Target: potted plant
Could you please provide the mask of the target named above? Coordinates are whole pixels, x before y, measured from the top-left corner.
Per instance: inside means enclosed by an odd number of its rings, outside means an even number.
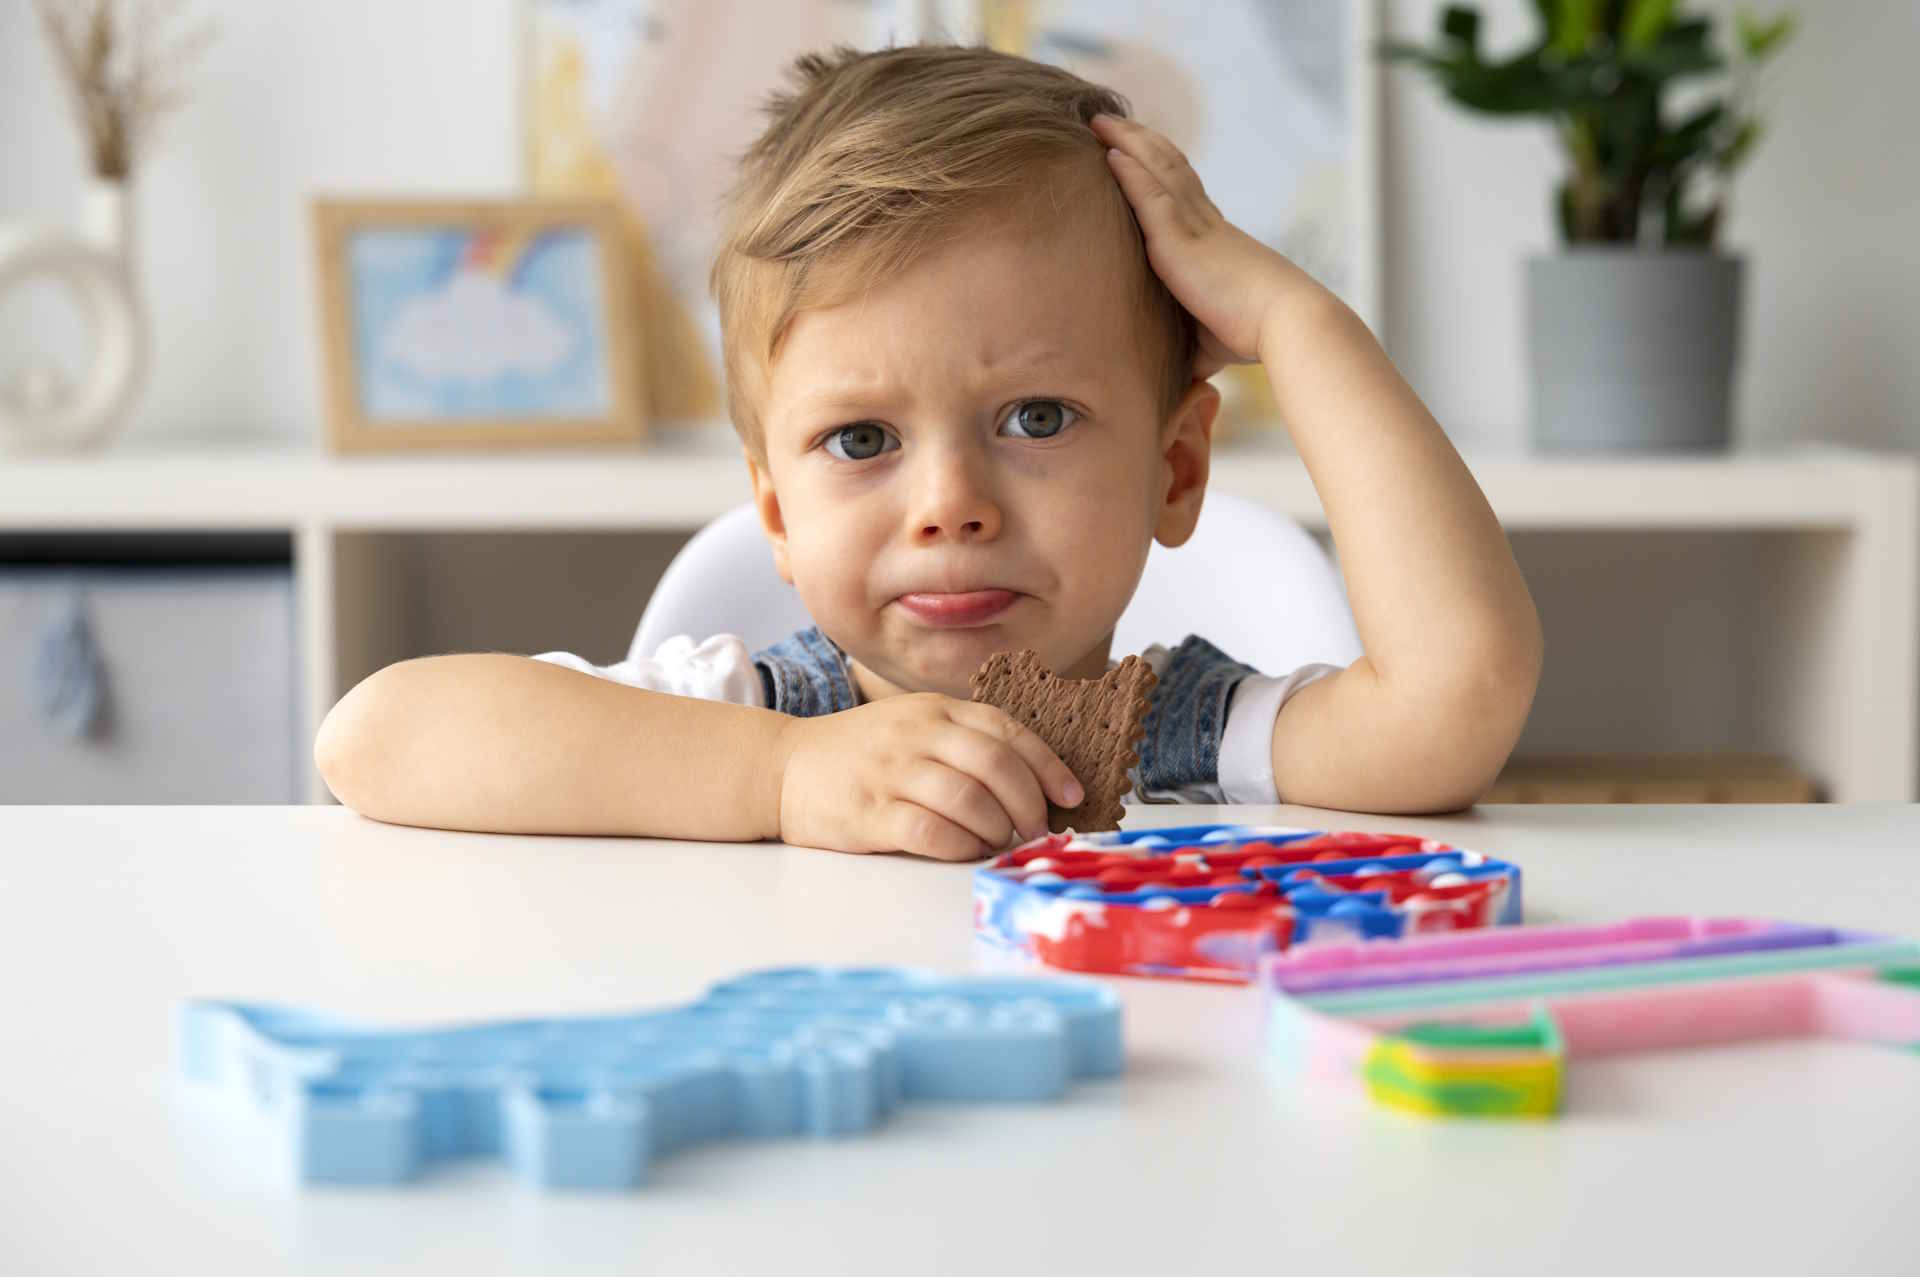
[[[1544,116],[1555,128],[1570,166],[1551,205],[1565,251],[1529,257],[1524,266],[1528,357],[1535,440],[1543,450],[1710,449],[1727,445],[1732,377],[1738,351],[1745,258],[1717,249],[1732,174],[1753,150],[1763,127],[1754,107],[1759,67],[1785,44],[1796,24],[1791,13],[1763,21],[1744,9],[1734,16],[1737,49],[1729,60],[1715,48],[1711,20],[1683,14],[1676,0],[1535,0],[1541,28],[1537,42],[1508,58],[1483,57],[1478,10],[1457,4],[1443,10],[1433,47],[1382,40],[1380,57],[1417,64],[1431,74],[1450,98],[1468,109],[1501,116]],[[1683,113],[1667,110],[1668,90],[1701,88],[1710,79],[1719,95],[1693,93]]]

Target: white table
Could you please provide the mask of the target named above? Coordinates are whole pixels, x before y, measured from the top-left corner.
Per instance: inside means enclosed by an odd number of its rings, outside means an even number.
[[[909,1106],[872,1135],[840,1142],[731,1143],[667,1155],[646,1187],[621,1195],[545,1195],[515,1184],[498,1164],[466,1164],[396,1190],[297,1189],[265,1175],[240,1108],[177,1083],[170,1051],[173,1008],[188,995],[278,1001],[395,1022],[595,1012],[692,999],[720,976],[777,963],[910,963],[956,973],[973,969],[968,867],[774,846],[469,836],[380,826],[336,808],[0,808],[0,963],[12,995],[0,1035],[0,1264],[6,1273],[655,1271],[952,1273],[1141,1271],[1526,1272],[1920,1272],[1914,1165],[1920,1126],[1920,1058],[1906,1051],[1834,1044],[1759,1044],[1575,1064],[1566,1116],[1554,1122],[1431,1123],[1274,1080],[1263,1069],[1250,990],[1116,979],[1124,999],[1128,1072],[1043,1106]],[[1293,808],[1136,808],[1127,826],[1221,819],[1426,832],[1521,863],[1532,920],[1597,920],[1651,912],[1753,913],[1913,934],[1920,930],[1920,807],[1494,807],[1457,819],[1388,819]]]

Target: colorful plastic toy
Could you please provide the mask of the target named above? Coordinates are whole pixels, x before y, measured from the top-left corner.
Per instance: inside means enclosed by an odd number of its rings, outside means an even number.
[[[731,1136],[844,1135],[869,1131],[904,1100],[1038,1101],[1059,1097],[1070,1079],[1118,1074],[1122,1067],[1119,1001],[1094,982],[1047,979],[954,979],[910,970],[793,968],[757,972],[716,986],[697,1004],[642,1014],[493,1023],[420,1031],[369,1028],[300,1010],[217,1002],[188,1002],[178,1016],[180,1066],[186,1078],[244,1092],[269,1120],[268,1133],[299,1182],[387,1183],[411,1180],[436,1159],[504,1155],[518,1178],[544,1187],[623,1188],[643,1182],[655,1157],[682,1146]]]
[[[1312,938],[1391,937],[1517,923],[1521,916],[1521,877],[1514,865],[1416,836],[1222,824],[1091,834],[1064,833],[1036,839],[987,863],[974,874],[974,926],[981,938],[1055,967],[1081,971],[1241,982],[1252,980],[1260,957]]]
[[[1567,1058],[1766,1038],[1820,1036],[1920,1046],[1920,944],[1822,927],[1742,919],[1663,917],[1599,926],[1518,927],[1378,944],[1364,941],[1306,948],[1265,958],[1260,973],[1271,1057],[1286,1075],[1360,1088],[1379,1104],[1419,1114],[1463,1116],[1550,1116],[1561,1110]]]

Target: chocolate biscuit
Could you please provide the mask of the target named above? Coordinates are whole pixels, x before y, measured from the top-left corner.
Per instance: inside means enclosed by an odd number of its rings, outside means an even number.
[[[1129,655],[1098,680],[1060,679],[1041,663],[1035,651],[995,652],[971,678],[972,701],[995,705],[1039,735],[1067,765],[1084,789],[1083,803],[1070,809],[1048,803],[1048,827],[1051,832],[1117,830],[1124,810],[1123,798],[1133,786],[1127,773],[1139,761],[1134,747],[1144,735],[1150,692],[1158,680],[1152,669],[1136,655]]]

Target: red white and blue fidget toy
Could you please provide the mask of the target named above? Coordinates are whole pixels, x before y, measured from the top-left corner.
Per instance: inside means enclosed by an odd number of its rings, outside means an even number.
[[[974,875],[974,927],[979,936],[1055,967],[1079,971],[1241,982],[1252,979],[1261,957],[1311,939],[1397,937],[1520,922],[1521,876],[1518,866],[1419,836],[1216,824],[1089,834],[1063,833],[1036,839],[985,864]]]

